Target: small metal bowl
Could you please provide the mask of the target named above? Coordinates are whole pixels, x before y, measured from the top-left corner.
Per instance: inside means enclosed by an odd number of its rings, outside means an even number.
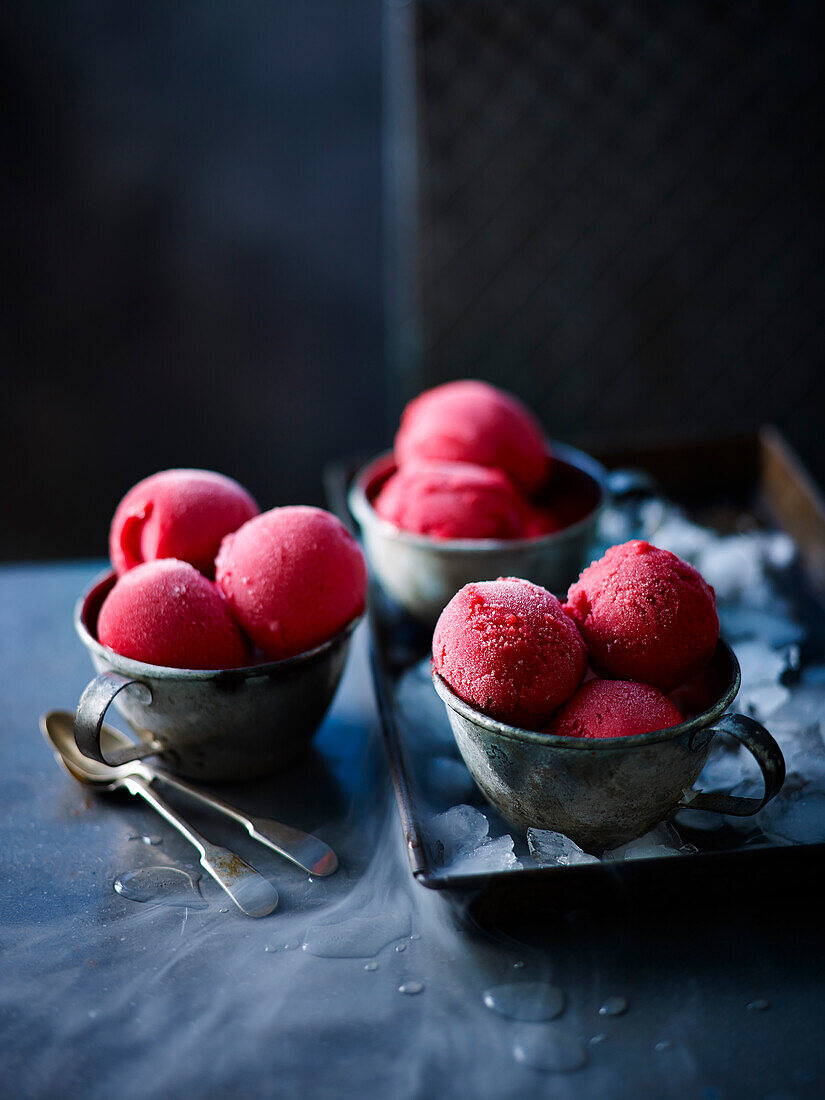
[[[445,704],[455,740],[468,769],[488,801],[514,826],[553,830],[565,834],[587,851],[598,852],[619,846],[643,834],[682,807],[749,817],[759,811],[781,788],[786,772],[779,745],[762,725],[745,715],[724,713],[736,697],[740,684],[740,669],[732,649],[720,639],[710,670],[720,689],[714,704],[701,714],[669,729],[629,737],[596,739],[559,736],[513,727],[488,717],[459,698],[437,672],[432,674],[435,690]],[[762,799],[691,790],[718,731],[736,737],[756,758],[766,787]]]
[[[114,573],[108,573],[94,582],[75,607],[74,624],[98,674],[81,694],[75,721],[75,739],[85,756],[113,765],[159,753],[166,768],[188,778],[217,782],[253,779],[286,766],[302,752],[318,728],[336,692],[346,661],[350,639],[359,620],[353,620],[339,634],[314,649],[280,661],[227,670],[187,670],[150,665],[121,656],[101,644],[96,637],[97,618],[104,599],[115,583]],[[140,740],[131,748],[104,757],[100,743],[100,731],[108,706],[117,697],[116,705]]]
[[[370,568],[388,594],[414,618],[431,627],[450,598],[467,583],[507,576],[524,577],[557,593],[566,591],[587,561],[588,548],[593,543],[599,516],[613,495],[610,475],[595,459],[578,449],[552,442],[553,466],[547,489],[551,492],[562,482],[567,489],[581,494],[585,512],[559,531],[536,538],[503,540],[434,539],[402,530],[377,515],[372,504],[384,483],[397,470],[392,452],[383,454],[358,471],[349,493],[349,507],[360,526]],[[639,479],[624,471],[619,474],[623,491],[629,493],[641,488]]]

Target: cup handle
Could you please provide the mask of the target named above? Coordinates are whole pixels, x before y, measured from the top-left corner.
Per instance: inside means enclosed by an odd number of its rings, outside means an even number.
[[[110,670],[100,674],[88,684],[80,697],[74,723],[75,740],[79,750],[87,757],[110,766],[118,766],[165,750],[165,744],[157,739],[112,751],[108,757],[104,756],[101,747],[101,728],[109,705],[122,690],[131,688],[140,702],[148,706],[152,701],[152,693],[149,685],[139,680],[131,679]]]
[[[781,790],[785,777],[785,763],[780,747],[769,732],[760,723],[745,715],[732,713],[723,715],[712,730],[705,731],[711,735],[720,732],[727,733],[741,742],[756,759],[764,779],[764,792],[761,798],[736,796],[720,792],[690,791],[679,804],[679,808],[693,809],[739,816],[751,816],[757,813]]]

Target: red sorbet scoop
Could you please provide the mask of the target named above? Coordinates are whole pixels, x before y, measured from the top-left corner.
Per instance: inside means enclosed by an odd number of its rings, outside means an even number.
[[[573,694],[585,673],[587,653],[574,624],[566,617],[558,600],[545,589],[522,579],[505,578],[466,585],[451,599],[437,622],[433,638],[433,666],[460,698],[496,720],[527,729],[541,729],[555,710]]]
[[[305,506],[276,508],[255,518],[223,540],[216,562],[216,580],[245,631],[265,654],[275,661],[309,650],[333,637],[364,609],[367,580],[366,566],[360,547],[338,519],[322,509]]]
[[[636,735],[668,728],[683,722],[683,716],[669,698],[651,685],[630,681],[594,679],[582,685],[569,701],[562,706],[545,729],[547,733],[574,737],[597,738],[611,738]]]
[[[250,663],[249,646],[216,585],[188,563],[167,558],[137,565],[118,580],[101,607],[97,625],[97,635],[100,642],[122,656],[154,665],[186,669],[224,669],[240,667]]]
[[[135,485],[124,497],[117,509],[110,528],[110,558],[118,576],[142,562],[162,558],[176,558],[189,562],[207,576],[214,577],[214,560],[223,537],[259,513],[257,503],[237,482],[220,474],[205,470],[173,469],[154,474]]]
[[[514,397],[483,382],[462,379],[424,392],[408,404],[403,413],[394,448],[399,467],[416,460],[435,461],[458,461],[502,469],[521,490],[529,494],[537,489],[547,476],[549,463],[546,444],[541,426],[524,405]]]
[[[523,536],[527,504],[501,470],[464,463],[416,463],[402,468],[387,480],[375,501],[374,507],[378,515],[405,530],[439,539],[509,539]]]
[[[694,567],[668,551],[641,541],[633,541],[610,548],[603,558],[587,567],[569,590],[565,610],[577,624],[588,647],[592,666],[602,675],[650,683],[664,691],[671,690],[706,665],[715,651],[719,630],[714,592]]]

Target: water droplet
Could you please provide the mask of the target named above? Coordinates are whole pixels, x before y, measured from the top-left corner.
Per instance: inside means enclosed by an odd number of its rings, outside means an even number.
[[[514,969],[521,969],[525,967],[525,961],[517,961],[512,964]]]
[[[297,942],[291,941],[284,944],[284,950],[294,950],[298,949],[301,945]]]
[[[418,941],[421,939],[421,935],[417,933],[413,933],[410,935],[410,939],[414,941]]]
[[[413,995],[421,993],[425,987],[423,982],[419,981],[410,981],[404,983],[398,987],[399,993]]]
[[[757,998],[747,1004],[747,1009],[751,1011],[758,1012],[766,1011],[770,1007],[770,1003],[767,999],[761,998]]]
[[[266,945],[264,949],[265,953],[273,953],[278,950],[276,946],[272,945]]]
[[[163,840],[160,836],[140,834],[129,835],[129,841],[139,841],[150,846],[157,846],[162,844]]]
[[[230,911],[228,907],[223,907],[219,909],[219,913],[223,913],[224,914]]]
[[[587,1050],[578,1040],[560,1035],[549,1028],[537,1028],[518,1037],[513,1048],[515,1060],[536,1070],[559,1073],[572,1072],[587,1064]]]
[[[198,884],[200,877],[174,867],[159,866],[143,868],[120,875],[114,882],[114,890],[124,897],[137,902],[148,902],[195,909],[206,909],[209,903],[201,896]]]
[[[604,1041],[606,1037],[602,1032],[591,1037],[589,1041],[591,1045],[595,1045],[600,1043]]]
[[[395,951],[400,953],[406,950],[407,944],[402,942],[395,946]]]
[[[314,879],[310,876],[308,876],[307,881],[309,883],[313,883],[314,881]]]
[[[520,982],[506,984],[491,988],[484,992],[483,1001],[488,1008],[502,1016],[512,1019],[524,1021],[543,1021],[556,1018],[562,1013],[565,1003],[565,992],[559,988],[543,982]]]
[[[665,1039],[664,1040],[660,1040],[655,1043],[653,1049],[657,1052],[662,1052],[670,1050],[673,1046],[672,1041]]]
[[[368,958],[377,956],[380,951],[411,932],[410,913],[387,912],[373,917],[355,916],[334,924],[319,923],[310,927],[307,931],[302,949],[307,953],[317,957],[334,958]]]
[[[616,996],[608,997],[600,1007],[598,1011],[599,1015],[604,1016],[618,1016],[624,1014],[628,1008],[628,1001],[626,997],[618,995]]]
[[[371,972],[376,971],[379,967],[379,963],[372,961],[365,964],[363,968],[365,971],[369,971]]]

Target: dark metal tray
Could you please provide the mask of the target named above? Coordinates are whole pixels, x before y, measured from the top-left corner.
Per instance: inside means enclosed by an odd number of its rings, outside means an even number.
[[[376,583],[372,585],[369,614],[372,642],[372,667],[390,770],[412,874],[420,884],[472,907],[475,916],[487,924],[510,912],[572,909],[609,896],[621,896],[626,903],[649,905],[725,903],[764,893],[766,889],[789,891],[806,880],[825,853],[825,843],[742,846],[742,834],[726,826],[709,834],[679,827],[683,837],[697,848],[696,854],[566,866],[529,866],[483,874],[454,874],[440,867],[427,840],[426,818],[432,809],[422,791],[419,755],[399,727],[398,688],[429,652],[430,636],[391,602]],[[754,435],[601,449],[597,454],[609,467],[632,465],[652,473],[667,499],[684,507],[692,519],[723,530],[733,530],[744,521],[783,530],[793,538],[800,556],[788,579],[786,596],[806,628],[805,658],[820,662],[825,651],[825,504],[805,469],[776,430],[767,428]],[[347,505],[347,490],[357,463],[329,466],[324,477],[332,509],[354,529]],[[491,832],[514,833],[476,793],[463,800],[482,807],[491,822]],[[431,706],[431,686],[422,679],[420,707]],[[527,850],[523,837],[516,837],[516,855],[523,860]],[[822,687],[822,707],[825,712],[825,691]]]

